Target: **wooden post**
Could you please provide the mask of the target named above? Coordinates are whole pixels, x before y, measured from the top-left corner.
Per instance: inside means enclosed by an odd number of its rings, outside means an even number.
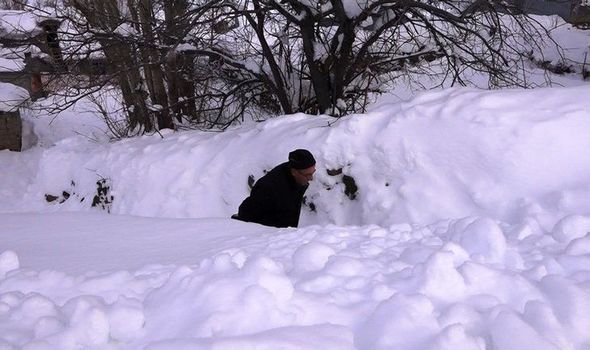
[[[13,151],[21,151],[22,147],[22,123],[19,111],[11,112],[6,112],[0,111],[0,150],[4,150],[7,149]]]

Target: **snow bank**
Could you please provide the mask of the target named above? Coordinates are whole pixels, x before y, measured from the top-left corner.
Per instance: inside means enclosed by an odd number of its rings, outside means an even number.
[[[300,114],[235,127],[223,133],[191,131],[150,136],[108,143],[103,123],[95,121],[91,103],[82,102],[59,117],[24,113],[26,127],[37,135],[26,143],[38,145],[21,153],[0,151],[0,349],[50,350],[55,349],[328,349],[483,350],[544,349],[579,350],[590,345],[590,184],[590,108],[587,102],[590,85],[567,88],[489,91],[456,88],[422,94],[404,103],[381,102],[370,113],[338,119]],[[308,192],[300,229],[275,229],[228,219],[248,193],[248,182],[284,160],[290,150],[302,147],[312,150],[318,160],[318,173]],[[584,53],[588,47],[570,47],[577,53]]]
[[[319,116],[291,115],[218,133],[191,131],[150,136],[109,143],[79,135],[50,139],[56,134],[39,135],[41,144],[22,153],[0,152],[0,242],[0,348],[13,349],[277,349],[462,349],[581,349],[590,342],[589,265],[590,241],[590,202],[589,107],[585,100],[590,86],[556,89],[487,91],[468,89],[453,89],[423,94],[408,102],[377,106],[371,113],[336,120]],[[278,230],[228,219],[248,192],[248,176],[258,178],[268,169],[283,161],[290,149],[308,147],[318,158],[317,176],[308,190],[302,228]]]
[[[0,186],[3,195],[0,199],[0,211],[22,211],[89,210],[99,188],[108,188],[109,196],[103,204],[111,213],[163,217],[230,217],[248,194],[248,177],[260,178],[265,171],[284,161],[289,151],[301,147],[311,149],[318,161],[317,175],[307,193],[307,203],[314,203],[314,212],[309,205],[303,211],[302,224],[307,225],[318,223],[391,225],[406,222],[429,223],[444,219],[482,215],[506,222],[515,223],[533,220],[549,231],[558,219],[568,214],[584,215],[590,211],[590,155],[587,151],[590,147],[590,109],[586,101],[590,88],[586,85],[581,87],[490,91],[456,88],[422,94],[409,102],[379,106],[372,113],[333,120],[327,117],[298,115],[286,116],[260,123],[240,126],[221,133],[190,131],[149,136],[109,143],[79,135],[59,140],[51,147],[31,149],[22,155],[0,152],[0,164],[19,163],[18,157],[30,157],[28,169],[2,172],[8,183],[19,182],[19,186]],[[46,202],[46,195],[57,197],[51,202]]]
[[[484,217],[449,220],[425,226],[396,225],[388,229],[376,226],[352,227],[324,226],[277,230],[230,220],[170,220],[73,213],[51,214],[2,214],[0,218],[11,231],[0,230],[0,240],[12,250],[0,254],[0,346],[4,349],[236,349],[404,349],[408,350],[441,349],[479,350],[488,348],[509,350],[529,348],[570,350],[581,349],[590,342],[590,308],[588,235],[568,243],[552,239],[550,235],[532,234],[523,239],[510,238],[516,227]],[[152,232],[161,232],[172,223],[167,233],[179,252],[190,246],[195,256],[180,254],[166,258],[165,240],[155,238]],[[54,269],[67,264],[78,264],[82,274],[71,275]],[[138,256],[151,257],[142,268],[129,269]],[[163,246],[157,256],[151,247],[154,243]],[[95,254],[88,254],[84,245],[94,247]],[[36,221],[32,226],[22,226],[23,220]],[[43,236],[49,226],[54,233]],[[578,216],[576,223],[590,219]],[[112,258],[116,265],[104,264]],[[13,251],[24,251],[19,258]]]

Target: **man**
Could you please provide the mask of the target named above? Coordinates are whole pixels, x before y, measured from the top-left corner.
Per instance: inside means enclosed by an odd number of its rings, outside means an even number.
[[[257,181],[252,189],[250,196],[244,200],[240,206],[236,219],[248,222],[253,222],[268,226],[281,227],[298,227],[300,213],[303,196],[315,172],[315,166],[316,162],[313,156],[308,150],[298,149],[289,153],[288,161],[277,166]]]

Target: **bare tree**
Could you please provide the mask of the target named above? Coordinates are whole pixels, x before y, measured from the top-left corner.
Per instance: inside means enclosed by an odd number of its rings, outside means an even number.
[[[424,73],[437,73],[457,84],[465,84],[463,73],[467,69],[488,73],[491,86],[524,85],[524,79],[519,79],[516,62],[526,54],[528,45],[534,45],[542,39],[542,28],[516,8],[503,1],[449,1],[387,0],[354,1],[350,0],[321,0],[312,2],[304,0],[246,0],[236,7],[253,33],[252,50],[260,56],[255,58],[262,80],[279,103],[284,113],[296,112],[327,113],[335,116],[364,110],[368,95],[379,91],[385,77],[408,67],[421,68]]]
[[[202,23],[201,18],[218,4],[219,0],[206,0],[196,5],[183,0],[171,1],[143,0],[101,0],[97,1],[79,0],[64,0],[63,4],[55,8],[57,15],[51,14],[63,23],[58,30],[59,46],[63,48],[63,57],[58,61],[54,55],[52,62],[54,70],[48,70],[52,77],[50,84],[57,88],[53,89],[66,97],[63,104],[55,107],[59,109],[66,108],[82,97],[95,93],[108,85],[115,84],[121,90],[124,112],[128,118],[129,132],[133,134],[175,127],[175,123],[187,119],[191,121],[199,119],[196,111],[193,79],[194,57],[183,53],[179,48],[184,42],[186,36],[197,31],[199,26],[212,24]],[[30,9],[39,12],[45,10],[28,5]]]
[[[25,5],[21,2],[17,0],[0,0],[0,9],[13,10],[23,10]]]
[[[175,66],[167,66],[165,62],[170,62],[169,56],[174,56],[174,45],[178,43],[177,35],[182,35],[182,25],[191,20],[190,15],[200,11],[189,11],[187,1],[171,1],[157,2],[150,0],[129,0],[125,2],[113,0],[92,1],[78,0],[69,0],[66,5],[71,5],[76,12],[68,14],[68,20],[75,25],[76,30],[87,35],[84,45],[97,43],[104,54],[106,65],[112,71],[111,76],[115,76],[122,93],[125,107],[132,128],[139,126],[147,131],[155,129],[174,128],[174,118],[179,95],[176,81]],[[160,14],[164,15],[163,21]]]
[[[508,2],[493,0],[229,0],[65,0],[57,12],[62,24],[59,30],[64,63],[55,76],[70,79],[62,88],[69,88],[75,98],[100,90],[106,85],[115,84],[120,90],[131,134],[187,125],[223,128],[246,116],[284,114],[299,112],[329,114],[335,116],[364,111],[371,96],[383,91],[386,82],[405,76],[409,73],[428,75],[453,84],[469,84],[465,72],[486,73],[490,87],[526,85],[522,70],[522,60],[541,39],[544,29]]]

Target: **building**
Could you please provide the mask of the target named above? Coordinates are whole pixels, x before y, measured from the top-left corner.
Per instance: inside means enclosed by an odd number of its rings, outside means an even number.
[[[19,86],[28,90],[32,99],[44,96],[43,86],[41,77],[43,73],[52,73],[64,68],[63,59],[56,30],[60,27],[60,21],[52,18],[42,17],[26,11],[0,10],[0,82],[6,82]]]
[[[23,105],[29,98],[29,94],[27,90],[13,84],[0,82],[0,150],[4,150],[21,151],[22,145],[22,123],[19,111],[19,107]]]

